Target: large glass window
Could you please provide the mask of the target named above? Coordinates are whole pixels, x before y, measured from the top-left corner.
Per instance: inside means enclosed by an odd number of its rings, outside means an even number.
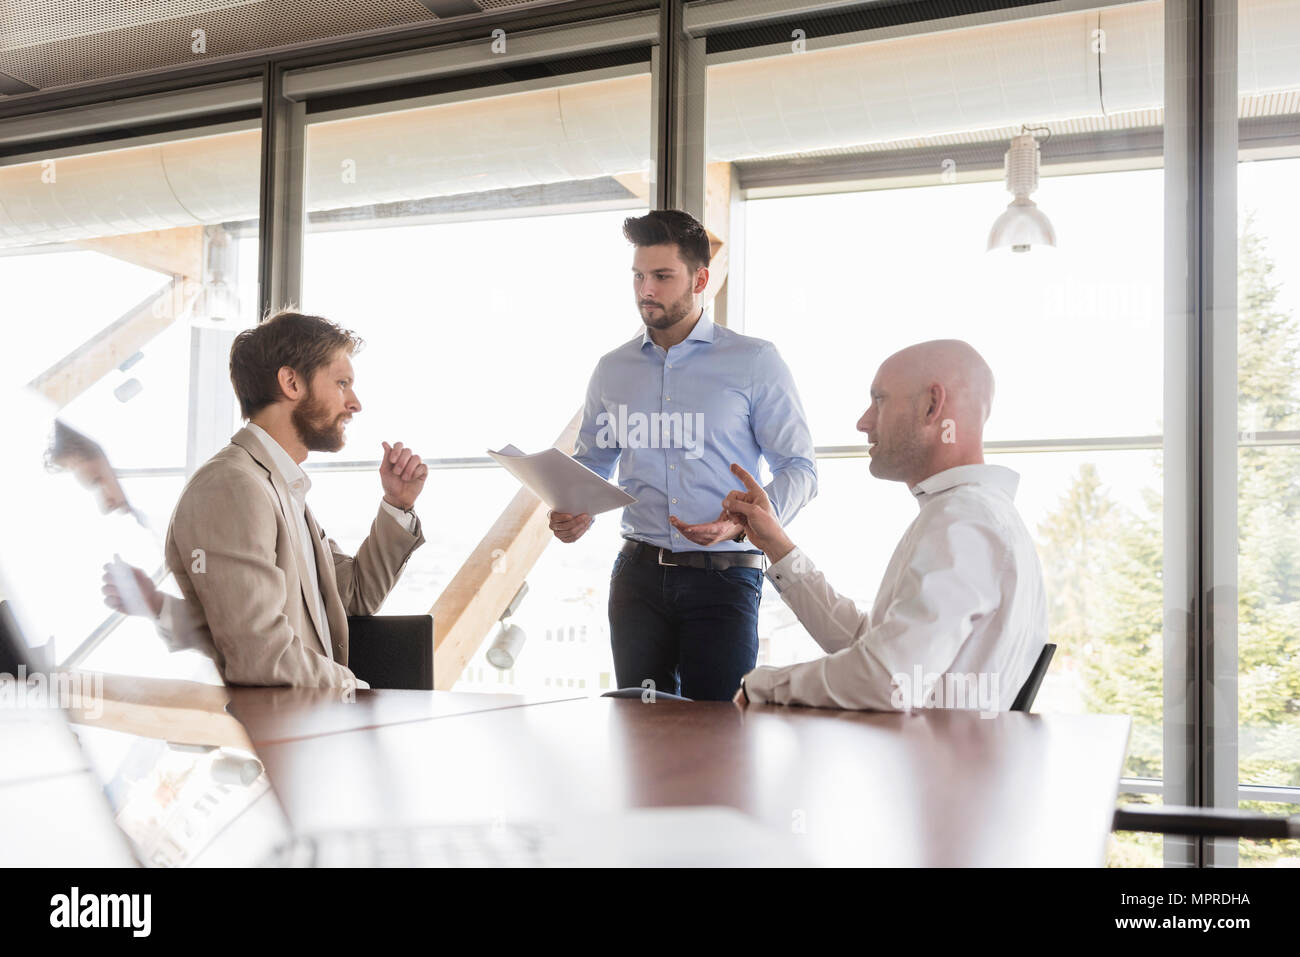
[[[98,443],[116,474],[131,510],[102,517],[94,488],[85,487],[84,454],[60,449],[51,435],[46,464],[65,489],[59,514],[32,518],[50,523],[51,552],[9,570],[15,603],[37,618],[28,625],[53,644],[54,662],[105,671],[162,676],[213,676],[209,666],[190,655],[170,657],[148,620],[115,615],[101,601],[101,567],[116,554],[163,581],[162,543],[171,511],[187,472],[227,441],[238,423],[225,369],[234,331],[254,321],[260,136],[256,128],[210,134],[200,127],[166,139],[0,165],[0,284],[10,339],[1,361],[7,381],[29,384],[61,421]]]
[[[1237,310],[1237,405],[1238,409],[1237,532],[1238,768],[1242,807],[1282,814],[1300,813],[1300,226],[1294,214],[1300,194],[1300,60],[1294,54],[1300,41],[1300,9],[1293,4],[1243,1],[1239,5],[1238,91],[1239,115]],[[1241,865],[1271,866],[1300,861],[1300,842],[1239,842]],[[1276,49],[1284,44],[1290,53],[1280,57]]]
[[[1000,205],[999,184],[959,184],[750,201],[747,205],[745,331],[775,341],[790,364],[806,404],[817,445],[842,457],[821,459],[822,492],[791,528],[798,541],[824,539],[824,552],[809,551],[849,591],[869,603],[894,547],[915,510],[907,489],[871,478],[856,423],[869,402],[868,389],[878,363],[907,344],[933,338],[962,338],[974,345],[994,368],[998,388],[986,435],[990,460],[1021,473],[1017,502],[1030,530],[1036,532],[1053,604],[1052,634],[1059,654],[1040,699],[1044,709],[1123,710],[1136,718],[1129,771],[1159,777],[1161,740],[1159,440],[1162,360],[1160,171],[1138,170],[1045,179],[1038,196],[1056,224],[1061,248],[1000,260],[983,249],[984,232]],[[1139,571],[1150,593],[1119,595],[1126,576],[1114,574],[1117,560],[1156,561]],[[859,535],[843,536],[835,519],[852,501],[869,526]],[[1117,533],[1140,530],[1130,555],[1117,543]],[[1141,686],[1125,688],[1108,679],[1119,668]],[[1127,209],[1123,235],[1114,235],[1114,208]],[[1126,636],[1139,613],[1145,613],[1142,635]],[[772,654],[784,658],[780,641],[773,636]],[[1054,445],[1089,449],[1052,451]]]
[[[1121,712],[1133,718],[1124,800],[1161,801],[1165,780],[1185,781],[1186,767],[1165,767],[1166,728],[1200,720],[1165,698],[1170,595],[1163,565],[1169,493],[1167,467],[1181,473],[1188,463],[1165,461],[1167,418],[1196,369],[1165,368],[1169,337],[1186,333],[1166,316],[1164,152],[1164,4],[1149,2],[982,24],[933,34],[777,39],[775,28],[746,48],[735,33],[709,44],[707,134],[709,172],[729,166],[743,227],[740,256],[732,256],[733,327],[775,341],[795,373],[819,449],[822,492],[791,529],[841,588],[868,604],[912,508],[905,490],[870,478],[855,423],[868,402],[866,389],[880,360],[909,343],[940,336],[967,339],[987,357],[997,376],[997,395],[985,438],[987,459],[1021,472],[1018,506],[1037,541],[1047,580],[1057,658],[1037,701],[1040,710]],[[1281,813],[1300,805],[1295,578],[1298,565],[1294,449],[1300,442],[1300,328],[1295,325],[1300,236],[1289,213],[1300,168],[1300,72],[1295,55],[1300,24],[1294,4],[1241,0],[1238,30],[1240,144],[1238,302],[1237,644],[1236,741],[1243,805]],[[985,236],[1006,202],[1001,159],[1012,137],[1029,131],[1039,142],[1042,169],[1034,199],[1055,228],[1056,248],[985,252]],[[770,590],[761,615],[761,660],[780,665],[820,653]],[[1160,865],[1160,838],[1123,835],[1113,842],[1114,863]],[[1296,856],[1295,844],[1240,843],[1241,863],[1276,863]],[[842,515],[867,515],[860,535],[844,535]]]
[[[869,476],[863,438],[856,430],[878,364],[901,347],[932,338],[963,338],[981,352],[996,373],[996,397],[985,435],[987,460],[1019,472],[1018,508],[1038,544],[1048,586],[1056,659],[1035,705],[1039,710],[1125,712],[1134,722],[1125,774],[1157,790],[1163,773],[1162,526],[1164,208],[1160,151],[1163,6],[1149,2],[872,42],[759,48],[750,59],[733,50],[712,57],[708,71],[708,160],[732,165],[743,197],[743,262],[733,261],[730,282],[743,281],[743,308],[727,315],[730,326],[775,342],[795,374],[819,451],[820,492],[790,530],[838,588],[869,607],[894,547],[916,511],[907,489]],[[1001,163],[1012,137],[1029,131],[1039,142],[1042,169],[1033,199],[1055,229],[1056,247],[986,250],[990,229],[1009,201]],[[807,659],[821,653],[769,587],[762,602],[760,658],[773,665]],[[1160,865],[1160,841],[1122,839],[1125,862]]]
[[[650,190],[650,64],[620,76],[569,76],[505,94],[476,89],[435,105],[389,104],[361,116],[310,115],[306,135],[308,228],[301,289],[304,307],[355,329],[367,342],[354,362],[363,410],[350,427],[344,465],[311,464],[313,509],[344,548],[356,547],[364,536],[381,493],[373,471],[384,441],[403,441],[434,464],[420,507],[428,542],[414,555],[384,612],[426,612],[519,488],[485,453],[510,443],[532,453],[553,443],[581,408],[587,380],[598,358],[640,330],[629,282],[630,252],[621,232],[622,219],[648,209]],[[575,546],[550,545],[528,575],[529,592],[514,620],[529,636],[515,669],[498,672],[484,658],[491,634],[455,685],[458,690],[550,691],[571,688],[582,694],[609,685],[612,670],[605,613],[608,573],[617,547],[617,515],[607,515]]]

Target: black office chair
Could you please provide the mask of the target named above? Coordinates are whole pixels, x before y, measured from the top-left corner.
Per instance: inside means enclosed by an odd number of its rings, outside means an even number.
[[[30,669],[26,644],[9,602],[5,600],[0,600],[0,674],[16,677],[19,672],[19,666]]]
[[[640,699],[648,689],[637,687],[631,687],[608,691],[600,696],[605,697],[623,699]],[[675,694],[655,690],[654,695],[655,699],[660,699],[678,701],[694,701],[692,699]]]
[[[1014,712],[1030,712],[1042,682],[1047,672],[1057,646],[1052,643],[1046,643],[1034,665],[1029,676],[1009,709]]]
[[[434,646],[433,617],[427,614],[406,616],[348,616],[349,638],[348,665],[355,675],[369,684],[372,689],[434,690]]]

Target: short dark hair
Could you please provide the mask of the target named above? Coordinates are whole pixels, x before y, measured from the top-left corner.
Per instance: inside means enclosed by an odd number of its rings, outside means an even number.
[[[107,458],[101,446],[93,440],[56,419],[52,436],[45,453],[45,465],[49,471],[58,471],[64,469],[74,460],[89,462]]]
[[[363,340],[352,332],[324,318],[290,311],[282,311],[263,320],[260,324],[237,335],[230,351],[230,374],[232,386],[239,401],[242,415],[246,419],[279,400],[282,394],[277,374],[282,367],[290,367],[309,383],[315,371],[331,362],[339,350],[345,350],[350,357],[364,346]]]
[[[627,240],[638,247],[672,244],[677,245],[681,259],[693,270],[708,266],[711,259],[711,247],[708,234],[703,225],[689,213],[679,210],[652,210],[644,216],[626,218],[623,225],[623,233]]]

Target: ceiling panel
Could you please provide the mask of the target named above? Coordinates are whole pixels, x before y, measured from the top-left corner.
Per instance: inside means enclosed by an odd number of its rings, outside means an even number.
[[[485,10],[504,11],[527,6],[539,6],[557,0],[337,0],[327,4],[316,0],[71,0],[0,0],[0,75],[18,82],[0,82],[0,94],[22,92],[22,86],[43,89],[192,64],[215,57],[255,54],[268,49],[344,37],[355,34],[477,14]]]

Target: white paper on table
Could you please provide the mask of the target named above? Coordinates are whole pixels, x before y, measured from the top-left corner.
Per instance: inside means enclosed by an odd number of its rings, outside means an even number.
[[[488,450],[488,454],[553,510],[574,515],[583,514],[595,515],[634,503],[638,500],[553,446],[539,453],[525,454],[511,444],[496,452]]]

